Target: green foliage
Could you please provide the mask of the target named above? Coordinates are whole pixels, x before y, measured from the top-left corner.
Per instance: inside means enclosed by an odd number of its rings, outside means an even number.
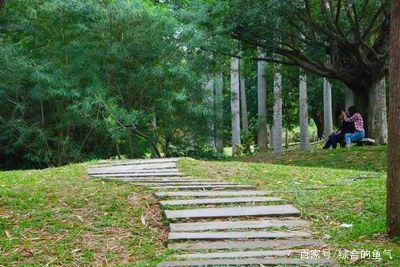
[[[318,32],[314,39],[310,38],[310,27],[299,14],[305,8],[297,2],[291,2],[287,5],[281,1],[158,1],[138,0],[74,1],[17,0],[9,1],[0,11],[0,132],[0,168],[23,168],[53,166],[90,159],[120,156],[131,158],[138,157],[185,155],[193,145],[203,151],[213,134],[210,130],[211,120],[217,121],[214,111],[206,104],[210,97],[205,95],[204,81],[216,73],[222,72],[224,77],[223,108],[223,135],[225,144],[229,145],[231,139],[229,57],[241,51],[244,63],[241,74],[245,76],[250,127],[250,133],[242,135],[243,153],[248,154],[257,134],[257,108],[256,45],[263,47],[270,62],[266,69],[267,91],[267,121],[272,126],[273,102],[273,75],[275,62],[291,63],[280,68],[283,79],[283,126],[289,130],[296,128],[299,119],[298,90],[299,67],[277,52],[277,48],[291,48],[281,44],[282,40],[287,41],[312,61],[326,59],[326,36]],[[321,135],[322,103],[322,79],[307,72],[310,114]],[[316,1],[311,3],[309,16],[318,28],[329,26],[329,18],[320,9]],[[365,28],[372,17],[367,11],[377,9],[380,1],[373,0],[364,6],[357,2],[355,7],[365,15],[361,27]],[[343,83],[333,82],[334,113],[343,108]],[[343,11],[351,4],[347,3],[339,17],[341,27],[350,33],[348,39],[353,40],[354,29]],[[305,41],[298,36],[301,30],[309,38]],[[375,41],[373,35],[364,38],[371,44]],[[380,25],[383,19],[381,15],[374,25]],[[346,60],[350,55],[340,54]]]
[[[252,152],[251,148],[254,147],[255,144],[254,137],[255,136],[252,131],[250,131],[250,128],[248,132],[242,131],[241,132],[241,146],[242,154],[247,155],[251,154]]]
[[[197,159],[216,160],[220,160],[227,159],[227,156],[222,153],[216,152],[215,150],[208,147],[197,147],[195,148],[190,150],[186,153],[189,157]]]
[[[204,93],[201,89],[201,78],[206,67],[198,62],[202,55],[194,55],[181,44],[185,42],[184,37],[177,35],[180,25],[165,7],[138,0],[103,1],[99,2],[78,0],[70,1],[17,0],[8,2],[1,12],[1,20],[6,29],[1,41],[0,60],[0,129],[0,166],[4,168],[19,167],[43,167],[88,159],[121,155],[136,157],[167,154],[169,146],[174,142],[185,147],[182,137],[192,132],[205,132],[208,111],[204,105]],[[196,134],[201,143],[202,134]],[[155,117],[156,125],[150,123]]]

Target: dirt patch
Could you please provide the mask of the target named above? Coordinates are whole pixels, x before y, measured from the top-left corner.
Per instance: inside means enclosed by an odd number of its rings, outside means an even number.
[[[156,198],[153,194],[147,193],[143,193],[145,189],[143,190],[139,190],[139,192],[132,193],[129,197],[129,203],[133,206],[138,206],[143,207],[143,212],[140,219],[142,225],[150,229],[158,232],[158,234],[155,241],[158,243],[163,243],[167,240],[168,232],[168,227],[164,224],[163,219],[163,213],[161,208]]]
[[[102,265],[125,264],[130,263],[130,254],[127,248],[124,244],[131,236],[130,230],[123,228],[114,227],[104,229],[104,231],[96,233],[88,233],[84,235],[82,242],[82,246],[94,252],[94,257],[91,262],[96,266]],[[78,248],[73,251],[74,257],[81,257],[81,252],[79,248]]]
[[[122,265],[143,260],[143,259],[131,251],[130,247],[136,235],[146,235],[150,240],[146,241],[153,245],[161,254],[164,250],[169,228],[163,222],[163,213],[155,197],[149,192],[141,189],[129,195],[128,202],[133,209],[139,209],[143,212],[138,216],[133,216],[130,223],[132,228],[113,227],[107,228],[100,232],[94,233],[92,232],[85,235],[81,244],[93,252],[94,258],[90,261],[95,265]],[[79,251],[76,252],[78,257]]]

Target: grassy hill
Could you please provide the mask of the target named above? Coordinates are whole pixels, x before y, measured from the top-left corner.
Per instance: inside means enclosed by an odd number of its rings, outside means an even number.
[[[309,152],[290,151],[280,156],[275,156],[271,153],[259,154],[227,161],[197,161],[190,159],[186,159],[180,162],[181,169],[189,175],[194,175],[200,177],[216,177],[245,184],[253,184],[270,191],[274,195],[279,196],[295,204],[302,212],[303,217],[312,221],[312,227],[317,236],[326,240],[332,247],[331,253],[338,253],[340,249],[358,250],[380,251],[384,262],[400,266],[400,242],[390,241],[385,238],[386,159],[386,147],[365,147],[348,149],[326,150],[315,148]],[[352,262],[360,264],[372,264],[371,260],[364,261],[358,260]],[[342,262],[350,263],[350,259]]]
[[[0,172],[0,266],[8,266],[37,264],[42,265],[48,264],[55,265],[121,265],[129,263],[140,263],[144,265],[154,266],[164,251],[163,242],[166,236],[166,230],[162,222],[162,215],[150,192],[128,184],[114,183],[88,179],[85,174],[85,164],[78,164],[65,167],[34,171],[22,171]]]
[[[150,191],[133,185],[92,180],[87,177],[84,170],[90,163],[43,170],[0,172],[0,266],[40,264],[67,265],[142,265],[153,266],[167,255],[163,244],[167,231],[163,223],[162,214]],[[280,156],[267,153],[224,161],[203,161],[184,159],[179,162],[181,170],[190,175],[211,178],[221,178],[246,184],[252,184],[268,190],[273,194],[288,200],[300,208],[303,217],[312,221],[312,227],[317,236],[326,240],[331,246],[331,252],[336,253],[340,250],[365,250],[382,252],[383,263],[400,266],[400,242],[390,241],[385,238],[385,192],[386,147],[366,147],[360,148],[330,150],[326,151],[316,148],[308,152],[290,151]],[[360,261],[343,260],[344,263],[370,264],[372,260]]]

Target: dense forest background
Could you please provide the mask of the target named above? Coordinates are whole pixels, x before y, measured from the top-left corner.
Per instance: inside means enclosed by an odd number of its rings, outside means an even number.
[[[224,146],[230,146],[231,124],[230,111],[230,54],[223,52],[239,45],[224,35],[218,36],[209,33],[210,14],[201,2],[128,0],[106,1],[63,0],[57,1],[33,0],[13,0],[3,6],[0,15],[1,34],[0,41],[0,169],[37,168],[60,165],[86,160],[121,156],[129,158],[171,156],[219,156],[209,143],[218,133],[222,134]],[[249,121],[249,132],[242,135],[244,145],[249,147],[256,143],[258,123],[257,112],[257,49],[240,44],[242,53],[241,74],[245,80]],[[294,66],[282,66],[283,127],[290,131],[299,126],[298,87],[299,68]],[[318,130],[316,138],[323,138],[323,78],[310,74],[308,78],[309,108],[309,118]],[[267,94],[267,120],[270,125],[273,120],[273,82],[274,64],[266,64]],[[334,91],[333,98],[334,121],[336,125],[339,113],[344,107],[345,85],[333,80]],[[217,99],[207,84],[216,72],[221,73],[223,94]],[[223,114],[221,122],[217,122],[219,118],[217,105],[221,107]]]
[[[120,155],[139,158],[149,154],[158,156],[172,146],[183,147],[189,133],[201,141],[202,132],[206,132],[206,119],[208,111],[203,104],[203,95],[200,77],[206,72],[207,64],[201,61],[201,53],[182,49],[183,37],[178,36],[179,23],[167,8],[140,1],[9,1],[1,14],[1,24],[9,26],[2,32],[0,56],[1,71],[0,78],[0,164],[2,168],[29,167],[43,167],[96,158],[104,158]]]

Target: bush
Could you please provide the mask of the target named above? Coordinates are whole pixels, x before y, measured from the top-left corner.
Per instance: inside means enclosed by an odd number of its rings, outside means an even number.
[[[187,156],[190,157],[197,159],[220,160],[227,159],[228,157],[222,153],[218,152],[213,149],[209,147],[199,147],[191,150],[187,151]]]

